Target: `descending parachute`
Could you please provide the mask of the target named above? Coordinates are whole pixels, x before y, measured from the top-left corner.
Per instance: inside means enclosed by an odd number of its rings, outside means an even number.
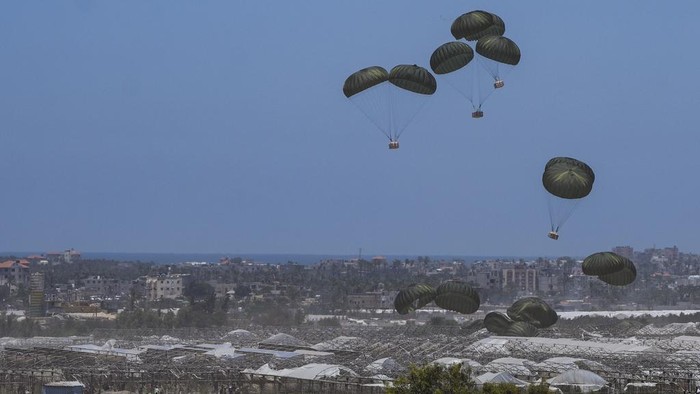
[[[468,65],[474,57],[474,52],[469,45],[458,41],[454,41],[443,44],[434,51],[430,59],[430,64],[433,72],[440,75],[456,71]]]
[[[347,78],[344,84],[343,89],[345,96],[349,98],[370,88],[381,83],[388,81],[389,75],[387,71],[383,68],[378,66],[372,66],[361,70],[354,73]]]
[[[437,90],[437,84],[435,79],[429,71],[417,65],[398,65],[388,72],[383,68],[378,66],[367,67],[354,73],[347,78],[343,87],[343,92],[375,125],[389,140],[389,149],[395,149],[399,147],[398,138],[426,102],[427,98]]]
[[[451,32],[455,39],[464,39],[468,41],[474,41],[486,36],[495,35],[502,35],[505,31],[505,25],[502,19],[496,15],[485,11],[477,10],[463,14],[454,20],[451,27]]]
[[[437,48],[431,56],[430,61],[431,69],[441,78],[445,80],[457,91],[471,103],[473,108],[472,116],[476,118],[484,116],[481,106],[491,93],[493,91],[488,80],[478,64],[470,64],[474,56],[474,52],[468,44],[457,41],[452,41],[444,44]]]
[[[597,276],[601,280],[611,285],[620,286],[624,286],[633,283],[636,278],[636,268],[632,261],[624,257],[612,252],[599,252],[591,255],[585,258],[582,265],[583,274]]]
[[[626,258],[615,253],[611,252],[597,252],[585,258],[582,264],[582,270],[585,275],[594,275],[594,276],[610,274],[622,270],[625,266],[625,262]]]
[[[567,157],[556,157],[549,160],[545,167],[542,179],[543,186],[550,195],[548,203],[550,216],[551,230],[548,235],[552,239],[558,239],[558,232],[560,228],[571,215],[581,199],[589,195],[592,189],[595,178],[593,170],[585,163],[575,159]]]
[[[485,11],[476,10],[464,14],[455,19],[451,27],[451,34],[458,40],[476,41],[477,62],[467,65],[474,56],[473,49],[464,43],[462,48],[452,43],[444,44],[436,50],[431,58],[431,66],[436,73],[444,76],[455,89],[472,103],[473,108],[472,117],[477,118],[483,117],[482,106],[494,90],[504,86],[503,75],[520,61],[520,50],[514,42],[502,36],[505,31],[505,25],[502,19],[496,15]],[[435,66],[446,52],[456,52],[466,54],[459,58],[464,59],[468,55],[468,61],[445,71],[439,71]]]
[[[480,62],[494,79],[494,88],[498,89],[504,86],[503,78],[513,67],[519,63],[521,56],[519,47],[511,40],[502,36],[487,36],[478,40],[476,47],[476,52],[481,55]]]
[[[557,322],[558,316],[556,312],[542,299],[535,297],[526,297],[518,300],[507,310],[508,317],[515,321],[527,322],[538,328],[546,328],[551,326]]]
[[[402,289],[397,295],[394,302],[395,309],[400,314],[406,314],[422,307],[433,301],[435,294],[435,290],[432,286],[425,284],[411,284],[406,289]]]
[[[484,324],[487,330],[498,335],[504,335],[507,331],[513,322],[507,315],[500,312],[489,312],[484,319]]]
[[[436,290],[435,303],[440,308],[465,314],[470,314],[476,312],[480,305],[480,299],[478,293],[466,283],[458,281],[449,281],[441,283]]]

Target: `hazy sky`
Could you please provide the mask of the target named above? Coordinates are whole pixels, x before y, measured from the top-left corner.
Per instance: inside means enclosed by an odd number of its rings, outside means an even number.
[[[0,216],[0,250],[49,250],[73,247],[82,251],[145,252],[355,253],[360,246],[366,254],[585,255],[617,245],[641,247],[678,245],[681,250],[700,252],[700,151],[699,1],[666,2],[631,0],[610,2],[510,1],[217,1],[78,1],[4,2],[0,7],[0,139],[2,148]],[[370,65],[417,64],[428,68],[431,52],[452,38],[449,27],[454,18],[475,8],[494,12],[506,21],[506,35],[521,47],[522,61],[508,76],[506,87],[486,101],[484,119],[471,119],[471,107],[452,87],[438,79],[438,91],[401,137],[401,149],[389,152],[385,138],[341,92],[346,76]],[[587,162],[597,174],[593,191],[565,225],[557,242],[548,239],[547,198],[540,181],[544,165],[552,156],[571,156]]]

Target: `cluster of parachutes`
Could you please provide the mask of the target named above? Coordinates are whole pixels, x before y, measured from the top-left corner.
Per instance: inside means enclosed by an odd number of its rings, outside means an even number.
[[[389,71],[379,66],[365,68],[354,73],[347,78],[343,87],[343,92],[375,125],[389,140],[389,149],[398,149],[398,139],[404,130],[426,102],[427,98],[437,90],[437,83],[432,74],[426,69],[416,65],[397,65]]]
[[[466,98],[471,102],[474,110],[471,116],[478,118],[483,116],[481,106],[494,90],[504,86],[503,77],[508,70],[520,62],[520,50],[514,42],[503,36],[505,29],[504,21],[495,14],[476,10],[462,15],[455,20],[451,27],[452,34],[456,40],[476,41],[476,55],[468,44],[460,41],[449,42],[438,47],[429,59],[433,72],[442,76]],[[427,100],[437,89],[437,83],[434,76],[425,68],[414,65],[397,65],[389,71],[380,66],[373,66],[362,69],[350,75],[346,80],[343,87],[343,94],[362,111],[389,140],[389,149],[398,149],[400,136],[423,106]],[[484,84],[484,77],[492,79],[488,84]],[[477,61],[472,62],[476,56]]]
[[[538,329],[546,328],[555,324],[558,319],[557,313],[546,302],[539,298],[535,297],[526,297],[518,300],[508,308],[506,313],[498,312],[491,312],[486,315],[484,319],[484,325],[488,331],[500,336],[511,336],[530,337],[538,335]]]
[[[430,64],[432,71],[441,76],[473,105],[472,117],[477,118],[483,117],[482,106],[491,93],[504,86],[504,76],[520,61],[521,55],[519,47],[511,40],[503,36],[505,32],[505,23],[499,16],[485,11],[477,10],[463,14],[452,23],[451,32],[456,41],[447,42],[438,47],[433,53],[430,59]],[[460,40],[476,41],[475,51],[466,43]]]
[[[445,281],[436,288],[426,284],[411,284],[406,288],[399,291],[394,301],[395,310],[400,314],[407,314],[423,307],[433,301],[439,308],[464,314],[470,314],[475,312],[479,309],[480,303],[480,299],[478,293],[471,287],[465,283],[460,281]]]

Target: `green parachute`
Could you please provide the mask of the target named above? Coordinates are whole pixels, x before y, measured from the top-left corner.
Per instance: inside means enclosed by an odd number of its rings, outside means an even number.
[[[507,311],[508,317],[515,321],[527,322],[538,328],[546,328],[555,324],[558,319],[558,314],[543,300],[537,297],[526,297],[518,300],[509,307]]]
[[[398,87],[417,94],[428,95],[434,94],[437,88],[436,80],[430,72],[424,68],[413,64],[415,65],[397,65],[389,72],[389,82]]]
[[[432,302],[435,297],[435,290],[432,286],[425,284],[410,284],[407,288],[400,291],[395,298],[394,303],[395,310],[400,314],[407,314],[421,308],[431,302]]]
[[[455,19],[451,27],[451,34],[458,40],[476,41],[476,57],[470,45],[458,41],[445,43],[436,49],[431,56],[431,66],[432,70],[451,85],[463,96],[471,102],[473,109],[472,118],[483,118],[482,106],[494,90],[504,86],[503,76],[518,63],[520,59],[520,50],[516,44],[508,38],[502,37],[505,31],[505,24],[499,16],[482,10],[476,10],[464,14]],[[479,60],[475,62],[471,62],[474,57]]]
[[[585,258],[582,264],[582,270],[584,274],[589,275],[596,276],[605,283],[616,286],[625,286],[634,282],[637,274],[635,264],[630,260],[612,252],[597,252]]]
[[[480,305],[480,298],[477,292],[471,287],[464,282],[456,281],[449,281],[441,283],[436,290],[435,303],[438,307],[448,310],[464,314],[470,314],[476,312]]]
[[[592,169],[584,162],[568,157],[556,157],[549,160],[545,166],[544,172],[542,176],[542,182],[545,189],[551,196],[548,200],[551,228],[551,230],[548,236],[553,239],[559,239],[558,231],[568,219],[571,215],[581,199],[589,195],[592,190],[593,184],[595,180],[595,175]]]
[[[434,73],[440,75],[454,72],[468,65],[474,57],[474,52],[468,44],[457,41],[456,41],[443,44],[434,51],[430,59],[430,66]]]
[[[346,80],[343,87],[343,91],[346,97],[349,98],[368,89],[389,80],[389,73],[384,68],[377,66],[371,66],[358,71],[349,76]]]
[[[483,37],[495,35],[503,35],[505,31],[505,25],[502,19],[496,15],[485,11],[475,10],[461,15],[454,20],[451,26],[451,32],[455,39],[464,39],[468,41],[472,41],[477,40]]]
[[[395,149],[399,147],[398,138],[424,105],[428,97],[436,92],[437,86],[436,80],[428,70],[416,65],[397,65],[388,72],[380,66],[367,67],[352,74],[346,79],[343,88],[343,94],[362,111],[389,140],[389,149]]]
[[[484,325],[488,331],[493,333],[497,335],[503,335],[506,333],[513,322],[507,315],[501,312],[494,312],[496,311],[487,313],[484,319]]]
[[[483,67],[486,69],[493,79],[495,88],[502,88],[505,84],[504,79],[507,74],[520,62],[521,54],[519,47],[511,39],[501,36],[487,36],[478,40],[476,47],[476,51],[480,56],[479,60]]]
[[[502,36],[488,36],[478,40],[476,47],[476,52],[480,55],[496,62],[514,66],[519,63],[521,56],[519,47],[511,40]]]

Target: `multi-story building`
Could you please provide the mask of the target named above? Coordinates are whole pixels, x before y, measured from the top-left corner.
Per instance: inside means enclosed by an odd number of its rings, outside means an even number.
[[[44,273],[40,272],[31,273],[29,300],[29,313],[30,317],[41,317],[45,315],[44,290]]]
[[[79,261],[81,257],[81,253],[71,248],[61,252],[50,252],[46,253],[46,259],[52,264],[59,264],[66,263],[68,264]]]
[[[4,262],[0,263],[0,285],[6,285],[11,284],[16,286],[23,285],[25,287],[29,285],[29,261],[25,260],[9,260]]]
[[[396,297],[397,291],[392,291],[378,290],[380,291],[369,292],[358,294],[354,294],[348,295],[348,304],[350,309],[389,309],[394,308],[394,300]]]
[[[538,277],[537,273],[537,269],[532,268],[528,268],[524,266],[518,266],[520,267],[504,268],[503,271],[503,287],[506,288],[506,287],[516,289],[517,291],[529,293],[530,292],[535,292],[538,290],[537,281]]]
[[[537,278],[537,287],[540,292],[548,293],[555,292],[560,292],[562,289],[562,276],[560,271],[550,270],[552,271],[542,271],[538,273]]]
[[[612,247],[612,252],[617,254],[628,259],[633,260],[634,256],[634,249],[630,246],[618,246],[613,248]]]
[[[117,279],[107,278],[97,275],[87,277],[83,282],[85,283],[84,289],[86,294],[90,295],[108,297],[112,297],[129,291],[130,281],[121,281]]]
[[[147,299],[153,301],[163,299],[175,299],[184,296],[184,291],[189,282],[190,277],[189,274],[173,274],[171,275],[164,275],[156,277],[147,277],[145,285],[145,295]]]

